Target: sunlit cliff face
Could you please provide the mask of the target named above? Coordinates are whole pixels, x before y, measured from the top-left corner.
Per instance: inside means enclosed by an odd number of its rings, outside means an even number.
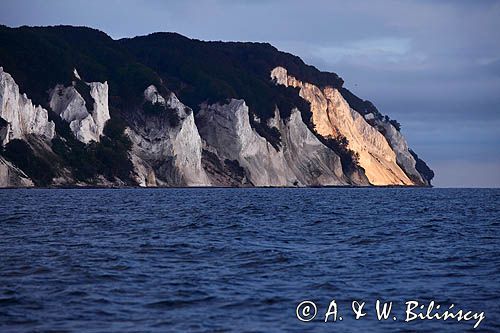
[[[376,129],[366,122],[362,115],[352,109],[337,89],[329,87],[321,88],[309,83],[300,81],[294,77],[288,75],[287,70],[282,67],[277,67],[271,72],[271,76],[278,84],[300,88],[300,96],[311,103],[312,121],[317,133],[325,137],[343,135],[348,139],[350,149],[359,154],[359,162],[371,184],[376,185],[415,185],[396,163],[396,155],[383,135]]]

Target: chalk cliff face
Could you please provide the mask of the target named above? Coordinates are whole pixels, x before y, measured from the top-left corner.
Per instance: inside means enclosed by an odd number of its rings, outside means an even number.
[[[50,92],[50,108],[64,120],[69,123],[71,130],[77,139],[85,143],[92,141],[99,142],[106,123],[110,118],[108,102],[108,86],[107,82],[102,83],[98,82],[85,83],[81,81],[82,84],[88,86],[90,90],[90,95],[93,101],[92,109],[86,103],[84,99],[74,86],[65,87],[62,85],[58,85]],[[75,76],[76,80],[81,80],[75,69]]]
[[[348,139],[350,149],[359,154],[359,164],[364,170],[371,184],[376,185],[414,185],[418,183],[411,180],[398,163],[396,154],[384,135],[366,121],[362,115],[352,109],[337,89],[330,87],[319,88],[315,85],[301,81],[288,74],[286,69],[282,67],[276,67],[271,73],[271,78],[275,80],[277,84],[300,88],[300,96],[311,103],[312,121],[317,133],[325,137],[336,137],[340,134]],[[418,175],[417,170],[411,170],[411,163],[406,156],[407,145],[400,134],[393,133],[392,125],[386,125],[389,139],[399,156],[400,163]]]
[[[0,144],[5,145],[13,139],[25,139],[30,135],[36,135],[49,140],[53,138],[55,133],[55,124],[48,120],[48,112],[40,106],[34,106],[29,98],[25,94],[21,94],[18,86],[10,74],[6,73],[1,66],[0,69]]]
[[[309,130],[302,120],[300,113],[295,109],[288,120],[280,119],[279,112],[275,112],[275,117],[271,119],[270,124],[278,129],[282,136],[282,148],[278,150],[256,132],[250,125],[248,108],[244,101],[232,99],[229,103],[224,105],[216,104],[203,107],[197,117],[201,137],[205,140],[206,144],[211,147],[221,161],[234,161],[241,167],[246,179],[254,186],[302,186],[325,185],[345,185],[350,183],[343,173],[339,157],[331,150],[322,144]]]
[[[265,139],[258,135],[250,125],[248,112],[248,108],[242,100],[236,100],[232,99],[228,105],[213,105],[202,108],[197,118],[200,134],[209,146],[215,147],[217,151],[217,155],[224,160],[236,160],[244,169],[248,179],[254,186],[263,186],[267,184],[271,186],[276,186],[285,184],[288,178],[293,183],[292,176],[285,167],[283,159],[278,156],[280,154]]]
[[[398,164],[415,184],[420,185],[429,185],[427,180],[416,170],[416,162],[414,158],[411,154],[406,140],[400,132],[390,123],[386,121],[377,119],[375,122],[376,126],[386,138],[389,144],[396,154],[396,160]]]
[[[256,122],[262,122],[255,115],[251,115],[244,100],[231,99],[227,104],[202,104],[195,120],[194,112],[170,92],[164,97],[153,84],[144,89],[143,110],[138,110],[127,118],[128,124],[125,133],[133,143],[128,155],[134,168],[131,176],[139,186],[327,186],[350,185],[418,185],[427,183],[415,168],[416,163],[403,136],[391,123],[367,115],[363,116],[350,107],[338,90],[330,87],[321,88],[288,75],[286,69],[277,66],[270,75],[278,84],[300,88],[300,96],[310,102],[315,133],[310,130],[303,120],[299,110],[293,109],[288,119],[281,119],[278,108],[265,125],[279,132],[281,139],[279,147],[273,146],[252,127],[249,117],[254,116]],[[88,86],[93,105],[89,108],[86,101],[74,85],[66,87],[58,85],[49,93],[49,106],[63,120],[67,122],[76,139],[86,144],[100,141],[106,122],[110,119],[108,101],[108,83],[83,83]],[[54,137],[54,123],[48,120],[47,111],[39,106],[35,108],[27,97],[19,94],[19,88],[10,75],[2,71],[0,78],[3,126],[1,134],[4,145],[14,138],[24,139],[28,135],[39,136],[48,140]],[[344,173],[340,157],[318,139],[318,135],[325,137],[345,136],[349,142],[349,148],[359,154],[359,163],[368,177],[353,177]],[[34,186],[26,174],[3,157],[0,163],[0,186]],[[71,183],[71,177],[65,175],[64,184]],[[110,184],[102,176],[102,185]],[[81,80],[75,69],[75,80]]]
[[[160,113],[155,115],[141,114],[131,120],[131,126],[125,131],[133,143],[131,154],[135,170],[135,178],[140,186],[209,186],[210,182],[201,164],[202,146],[201,139],[194,121],[193,112],[178,100],[173,92],[166,98],[160,95],[155,86],[150,86],[144,92],[145,102],[156,103],[162,106]],[[173,118],[178,119],[178,124],[173,124],[169,121],[168,112],[174,113]]]
[[[297,178],[299,185],[306,186],[339,185],[345,185],[349,184],[358,185],[369,185],[364,182],[357,182],[349,179],[343,172],[340,159],[333,151],[321,143],[307,127],[303,121],[300,112],[296,109],[294,109],[289,119],[279,122],[279,129],[282,134],[283,154],[287,164]],[[275,119],[280,115],[276,112]]]

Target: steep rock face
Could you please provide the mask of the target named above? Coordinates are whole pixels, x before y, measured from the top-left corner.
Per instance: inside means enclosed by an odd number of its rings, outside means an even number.
[[[259,136],[256,132],[250,125],[248,113],[248,108],[243,100],[238,100],[232,99],[229,104],[225,105],[216,104],[203,107],[197,117],[197,122],[199,126],[200,135],[210,146],[215,148],[219,157],[224,160],[235,160],[239,162],[239,165],[245,169],[247,177],[252,184],[256,186],[281,186],[287,184],[292,185],[295,180],[295,178],[284,165],[284,161],[279,154],[263,137]]]
[[[398,164],[396,160],[396,155],[384,136],[370,125],[366,121],[359,113],[350,108],[348,104],[337,89],[326,87],[322,89],[312,84],[300,81],[288,74],[286,68],[278,67],[271,72],[271,77],[279,84],[300,88],[300,96],[311,103],[312,119],[316,132],[325,137],[343,135],[348,139],[350,149],[358,153],[360,166],[364,168],[366,175],[372,185],[411,185],[415,184],[405,173]]]
[[[415,184],[420,185],[429,185],[429,182],[416,170],[416,161],[410,152],[407,141],[399,131],[389,122],[381,120],[375,120],[376,125],[387,140],[396,155],[396,160],[398,164]]]
[[[130,120],[132,126],[125,130],[133,144],[131,153],[136,175],[137,182],[142,186],[209,186],[210,182],[201,164],[202,154],[202,142],[194,121],[193,112],[178,100],[176,96],[172,93],[166,98],[160,95],[154,86],[149,86],[144,93],[146,102],[158,103],[164,107],[163,111],[158,114],[138,114],[135,118]],[[174,116],[179,118],[178,124],[173,124],[169,121],[168,112],[175,112]]]
[[[107,82],[102,83],[98,82],[93,82],[89,83],[85,83],[90,89],[90,95],[93,100],[93,107],[90,111],[87,107],[84,99],[74,86],[65,87],[62,85],[57,85],[50,93],[50,108],[64,120],[68,122],[73,133],[78,140],[85,143],[92,141],[99,142],[106,123],[110,118],[108,103],[108,86]]]
[[[227,105],[216,104],[203,107],[197,117],[200,134],[208,146],[212,148],[221,161],[232,161],[242,168],[249,183],[255,186],[297,186],[320,185],[346,185],[348,181],[342,172],[340,158],[332,151],[321,143],[309,130],[303,122],[298,111],[294,110],[288,120],[280,120],[278,111],[270,122],[271,126],[278,128],[282,135],[282,146],[280,150],[276,150],[269,142],[258,134],[250,125],[248,108],[244,101],[232,99]]]
[[[25,94],[20,94],[19,87],[15,82],[11,75],[7,73],[0,66],[0,119],[4,120],[0,125],[0,143],[4,145],[14,139],[24,139],[31,134],[40,136],[48,140],[53,139],[55,132],[55,124],[48,120],[48,112],[40,106],[35,107]]]
[[[108,96],[109,87],[107,82],[102,83],[100,82],[89,82],[90,90],[90,94],[94,101],[94,105],[91,114],[96,126],[96,131],[98,135],[97,140],[102,134],[106,123],[110,118]]]
[[[35,185],[32,181],[23,171],[16,167],[10,162],[6,160],[0,155],[0,188],[5,187],[32,187]]]
[[[286,163],[293,172],[298,180],[299,184],[308,186],[315,185],[343,185],[351,183],[344,174],[342,170],[341,160],[333,151],[321,143],[311,131],[307,127],[303,121],[299,110],[294,109],[291,114],[289,119],[284,121],[278,121],[282,139],[283,152]],[[274,119],[279,119],[279,112],[276,112]]]

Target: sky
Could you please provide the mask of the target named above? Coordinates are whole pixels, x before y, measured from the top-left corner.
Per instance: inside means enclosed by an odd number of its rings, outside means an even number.
[[[371,100],[381,112],[399,121],[410,146],[426,161],[436,174],[433,184],[439,187],[500,187],[500,0],[396,0],[345,1],[329,0],[192,0],[142,0],[73,0],[0,0],[0,23],[13,27],[24,25],[53,25],[64,24],[88,26],[102,30],[114,38],[130,37],[160,31],[170,31],[203,40],[244,41],[269,42],[281,50],[292,53],[321,70],[336,72],[345,80],[345,86],[361,98]]]

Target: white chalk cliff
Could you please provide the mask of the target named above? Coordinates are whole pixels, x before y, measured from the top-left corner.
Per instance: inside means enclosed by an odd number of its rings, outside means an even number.
[[[275,80],[277,84],[300,88],[300,96],[311,103],[312,121],[317,133],[325,137],[342,135],[348,139],[350,149],[359,154],[359,162],[371,184],[376,185],[412,185],[416,183],[411,180],[398,164],[396,155],[385,137],[365,120],[363,116],[351,108],[338,90],[331,87],[320,88],[308,82],[303,82],[288,74],[286,69],[282,67],[276,67],[271,73],[271,78]]]
[[[74,86],[65,87],[62,85],[57,85],[50,93],[50,108],[64,120],[68,122],[72,132],[78,140],[88,144],[91,141],[99,142],[106,123],[110,118],[108,102],[108,86],[107,82],[102,83],[98,82],[93,82],[89,83],[83,82],[90,88],[90,95],[93,100],[92,108],[86,104],[84,99]],[[80,80],[78,73],[75,71],[75,79]]]
[[[10,74],[6,73],[0,66],[0,117],[7,123],[0,130],[0,144],[5,145],[10,141],[14,139],[26,139],[30,135],[35,135],[43,138],[49,140],[53,138],[55,133],[55,124],[48,120],[48,112],[40,106],[34,106],[30,99],[25,94],[21,94],[18,86]]]
[[[284,121],[279,121],[279,129],[282,135],[283,153],[288,166],[296,176],[299,185],[308,186],[342,185],[353,184],[343,172],[340,157],[319,141],[317,137],[306,126],[299,111],[295,108],[291,114],[289,119]],[[356,183],[356,185],[368,185],[365,183]],[[280,115],[277,112],[275,119]]]
[[[275,147],[252,126],[263,121],[250,111],[244,100],[232,99],[224,104],[202,104],[195,118],[194,112],[177,98],[175,94],[164,89],[162,94],[154,85],[148,86],[143,92],[144,103],[133,112],[125,113],[127,126],[124,131],[133,145],[127,154],[133,166],[132,180],[140,186],[326,186],[349,185],[417,185],[428,184],[416,169],[416,163],[403,136],[389,121],[368,115],[363,116],[349,106],[338,90],[331,87],[318,87],[290,76],[285,68],[277,67],[270,74],[277,84],[300,88],[300,96],[310,102],[315,133],[306,125],[299,110],[293,108],[288,118],[282,119],[276,106],[274,117],[266,120],[266,126],[279,132],[281,139]],[[13,78],[0,67],[0,143],[4,146],[14,139],[31,140],[30,147],[50,161],[60,163],[58,155],[51,150],[51,139],[56,136],[54,123],[48,120],[48,111],[39,106],[35,107],[25,94],[21,94]],[[66,122],[77,139],[84,143],[100,142],[106,123],[110,118],[107,82],[83,82],[75,69],[73,84],[66,87],[59,84],[48,93],[49,107]],[[367,177],[360,171],[343,171],[341,158],[322,142],[322,137],[339,136],[348,138],[350,149],[359,154],[359,162]],[[20,169],[4,156],[0,156],[0,187],[19,186],[34,186],[34,182]],[[84,182],[76,182],[69,168],[61,167],[51,185],[88,185]],[[89,184],[107,186],[119,186],[125,182],[121,179],[110,180],[98,174]]]
[[[201,164],[202,142],[194,121],[193,111],[181,103],[173,93],[166,98],[160,94],[154,86],[150,86],[144,91],[145,102],[157,103],[165,107],[162,113],[155,115],[142,114],[131,120],[132,126],[125,130],[133,144],[131,153],[135,171],[135,178],[140,186],[209,186],[210,182]],[[173,127],[166,112],[175,112],[180,122]]]
[[[396,160],[398,164],[405,172],[414,183],[421,185],[428,185],[428,183],[416,169],[416,162],[409,150],[408,144],[406,140],[402,134],[389,122],[382,120],[377,119],[375,122],[376,126],[381,130],[381,132],[385,137],[396,155]]]
[[[284,160],[278,156],[279,154],[273,147],[250,126],[248,108],[244,101],[232,99],[229,104],[223,105],[216,104],[203,107],[197,116],[200,134],[209,146],[213,147],[217,150],[217,154],[221,159],[236,160],[245,170],[248,178],[251,183],[256,186],[279,186],[285,184],[288,179],[291,185],[295,180],[294,177],[284,165]]]
[[[246,176],[253,186],[299,186],[322,185],[343,185],[348,184],[348,180],[343,174],[339,157],[332,151],[322,144],[309,130],[302,120],[299,112],[295,109],[288,120],[281,120],[277,111],[271,122],[282,133],[282,147],[278,150],[256,132],[250,125],[248,107],[244,101],[232,99],[229,103],[224,105],[216,104],[202,107],[197,117],[200,135],[222,161],[227,160],[234,160],[244,169]]]

